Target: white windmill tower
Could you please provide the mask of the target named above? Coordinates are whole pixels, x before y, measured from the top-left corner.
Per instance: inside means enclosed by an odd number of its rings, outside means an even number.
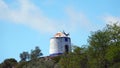
[[[71,40],[69,36],[68,38],[69,34],[67,34],[63,31],[64,32],[59,32],[54,35],[55,36],[51,38],[50,41],[50,52],[49,50],[50,56],[56,56],[64,53],[67,52],[67,53],[71,51]]]

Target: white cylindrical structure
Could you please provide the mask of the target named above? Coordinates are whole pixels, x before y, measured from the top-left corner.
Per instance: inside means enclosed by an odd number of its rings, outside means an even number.
[[[58,32],[55,36],[50,39],[50,56],[54,56],[65,53],[66,52],[70,52],[71,50],[71,40],[69,36],[68,38],[68,34],[62,32]]]

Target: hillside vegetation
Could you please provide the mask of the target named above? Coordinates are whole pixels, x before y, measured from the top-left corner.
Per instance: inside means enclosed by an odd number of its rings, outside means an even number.
[[[95,31],[96,32],[91,32],[91,34],[88,39],[88,45],[84,45],[80,47],[76,46],[73,46],[72,48],[72,52],[68,53],[64,53],[64,54],[59,56],[53,57],[47,56],[49,57],[41,57],[42,55],[41,50],[37,46],[33,51],[32,49],[30,55],[28,52],[24,52],[20,54],[21,61],[19,62],[18,62],[13,58],[7,59],[3,61],[0,65],[0,68],[120,68],[120,25],[114,24],[111,25],[106,25],[106,27],[101,30]]]

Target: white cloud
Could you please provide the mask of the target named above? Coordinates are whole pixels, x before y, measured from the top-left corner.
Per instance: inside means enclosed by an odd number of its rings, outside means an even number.
[[[107,15],[103,17],[104,20],[106,24],[111,24],[116,23],[120,24],[120,17],[118,17],[110,15]]]
[[[28,0],[17,0],[17,2],[15,3],[19,4],[19,9],[13,9],[9,6],[11,5],[9,5],[2,0],[0,0],[0,19],[8,20],[13,22],[13,23],[26,25],[27,26],[31,27],[40,31],[47,32],[53,32],[57,30],[55,29],[57,26],[57,25],[54,20],[52,20],[43,15],[42,11],[35,5],[31,2]]]
[[[83,12],[75,11],[76,10],[72,8],[74,7],[67,7],[66,10],[66,12],[69,17],[71,27],[78,29],[80,29],[90,31],[95,29],[96,28],[94,24],[90,22],[90,21]]]
[[[11,21],[16,24],[22,24],[30,27],[31,28],[35,29],[41,32],[52,32],[52,33],[60,30],[64,30],[69,32],[80,29],[85,29],[90,31],[94,29],[95,26],[91,23],[90,22],[84,13],[83,13],[76,11],[74,11],[76,10],[72,8],[74,7],[69,7],[65,8],[66,15],[69,17],[63,20],[56,20],[49,18],[46,16],[44,14],[40,8],[41,7],[36,6],[34,3],[29,0],[15,0],[17,1],[13,4],[17,3],[15,4],[18,5],[17,10],[16,8],[14,9],[15,8],[10,6],[12,5],[5,3],[5,1],[4,0],[0,0],[0,19],[8,20]]]

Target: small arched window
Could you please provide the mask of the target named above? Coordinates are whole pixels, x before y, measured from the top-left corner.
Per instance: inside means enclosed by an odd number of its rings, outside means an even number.
[[[65,42],[68,42],[68,38],[65,38]]]

